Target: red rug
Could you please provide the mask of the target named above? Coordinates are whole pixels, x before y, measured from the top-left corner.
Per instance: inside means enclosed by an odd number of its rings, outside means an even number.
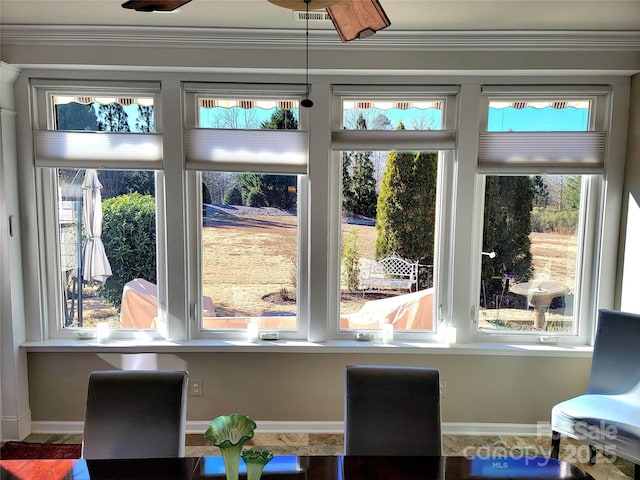
[[[52,444],[42,443],[14,442],[10,441],[5,443],[0,449],[0,459],[71,459],[80,458],[81,454],[81,444]]]

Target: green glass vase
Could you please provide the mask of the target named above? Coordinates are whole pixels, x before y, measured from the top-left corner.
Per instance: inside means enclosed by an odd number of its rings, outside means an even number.
[[[241,458],[245,461],[247,472],[247,480],[259,480],[265,466],[274,458],[274,454],[268,451],[250,450],[246,450],[241,453]]]
[[[210,427],[205,431],[204,437],[220,449],[225,468],[226,480],[238,480],[239,475],[238,473],[241,454],[243,445],[253,437],[256,426],[255,422],[248,417],[240,414],[231,414],[233,415],[220,416],[210,422]]]

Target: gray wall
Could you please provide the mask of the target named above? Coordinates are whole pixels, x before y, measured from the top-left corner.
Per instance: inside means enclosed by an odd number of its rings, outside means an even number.
[[[619,272],[621,272],[621,300],[620,309],[625,311],[640,312],[640,297],[638,293],[638,276],[637,271],[640,264],[640,252],[637,247],[640,241],[640,73],[632,77],[629,119],[627,154],[625,168],[625,189],[623,197],[624,204],[621,225],[621,231],[626,233],[621,236],[619,255]]]
[[[442,416],[444,422],[473,422],[534,424],[539,421],[549,421],[551,407],[559,401],[583,393],[586,389],[590,364],[590,358],[566,358],[478,355],[432,354],[383,354],[261,353],[185,353],[166,357],[164,364],[183,364],[194,378],[203,379],[204,396],[189,398],[187,419],[191,421],[210,420],[221,414],[243,413],[258,421],[341,421],[343,417],[343,384],[344,366],[352,364],[393,364],[437,367],[446,383],[446,396],[443,401]],[[93,370],[113,368],[112,364],[91,353],[33,353],[28,353],[30,403],[33,421],[83,421],[88,373]]]
[[[189,398],[188,421],[209,420],[217,415],[237,412],[244,413],[259,421],[340,421],[343,417],[343,369],[348,364],[400,364],[433,366],[441,370],[447,388],[442,411],[444,422],[531,423],[549,420],[551,405],[581,393],[586,389],[590,358],[526,356],[472,355],[453,353],[398,354],[348,353],[335,354],[309,353],[225,353],[185,353],[160,357],[160,362],[177,363],[188,369],[192,377],[204,379],[204,396]],[[562,37],[550,35],[556,42],[550,47],[536,51],[497,48],[444,51],[440,49],[415,53],[409,51],[381,53],[362,49],[335,51],[313,50],[314,68],[355,69],[395,72],[403,69],[464,73],[478,71],[532,72],[542,75],[552,72],[636,72],[640,70],[640,57],[634,48],[579,50],[561,47]],[[36,33],[37,44],[26,45],[23,38],[28,32],[20,25],[3,31],[2,60],[19,65],[90,65],[100,61],[104,67],[132,66],[138,76],[145,66],[208,69],[213,66],[232,68],[299,69],[304,59],[302,50],[256,50],[234,49],[231,56],[229,50],[173,47],[150,48],[156,38],[152,35],[135,48],[130,45],[97,45],[93,29],[86,31],[84,46],[77,34],[61,40],[58,30],[45,37]],[[24,417],[27,424],[29,407],[32,421],[81,421],[84,417],[87,377],[91,370],[114,367],[95,353],[77,353],[65,351],[57,353],[32,352],[28,354],[28,388],[30,405],[24,405],[18,391],[26,390],[7,381],[7,369],[21,382],[27,374],[3,363],[3,413],[10,420]],[[632,116],[635,139],[631,141],[627,159],[627,188],[636,192],[639,177],[638,108]],[[5,353],[17,355],[25,334],[8,337],[3,329]],[[625,280],[630,299],[637,298],[637,275],[628,275]],[[619,259],[630,274],[638,267],[625,262],[622,252]],[[627,237],[635,242],[636,235],[621,229],[622,243]],[[0,311],[5,326],[14,318],[7,312]],[[630,217],[627,230],[637,229],[638,219]],[[638,76],[634,80],[634,100],[638,101]],[[101,79],[105,72],[96,70],[90,77]],[[6,259],[7,246],[0,242],[0,250]],[[5,294],[10,286],[5,282],[0,285]],[[35,221],[22,223],[35,226]]]

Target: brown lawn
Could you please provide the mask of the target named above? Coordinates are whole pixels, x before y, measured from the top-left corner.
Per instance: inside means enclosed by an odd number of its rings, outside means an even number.
[[[264,301],[263,296],[284,291],[290,296],[295,295],[295,247],[296,239],[295,216],[268,217],[273,226],[263,224],[259,227],[227,228],[205,227],[203,231],[204,259],[204,293],[214,300],[217,316],[260,316],[267,312],[295,312],[295,305],[273,303],[273,295],[270,301]],[[573,280],[575,273],[575,237],[550,233],[531,233],[535,272],[534,281],[551,281],[565,284],[573,290]],[[371,226],[343,225],[344,235],[351,230],[358,230],[358,247],[361,258],[375,258],[376,228]],[[365,299],[359,294],[351,295],[343,292],[341,308],[342,314],[357,311],[365,301],[373,299],[369,294]],[[260,217],[247,217],[253,222]]]
[[[216,316],[260,316],[267,312],[295,312],[295,305],[274,303],[265,301],[261,297],[277,292],[295,295],[296,249],[297,235],[296,216],[277,216],[261,217],[248,216],[241,219],[248,222],[248,227],[204,227],[202,235],[203,249],[203,294],[212,298],[216,308]],[[266,219],[257,226],[252,221]]]
[[[233,219],[203,227],[202,237],[203,249],[203,294],[212,298],[218,317],[251,317],[295,312],[296,272],[296,246],[297,238],[296,217],[289,215],[236,215]],[[535,271],[534,281],[550,281],[566,284],[573,292],[574,286],[576,243],[575,237],[549,233],[532,233],[531,237]],[[360,256],[366,258],[375,258],[376,227],[356,225],[343,225],[344,232],[358,230],[358,245]],[[90,325],[93,321],[114,315],[114,311],[93,299],[85,299],[85,325]],[[346,313],[358,311],[364,302],[373,298],[370,294],[364,299],[361,294],[349,294],[345,292],[342,296],[341,312]],[[532,312],[524,310],[513,315],[529,318]],[[490,319],[494,317],[495,311],[486,311],[481,318]],[[498,313],[504,315],[505,309]]]
[[[575,276],[577,245],[577,237],[574,235],[565,235],[553,233],[530,233],[531,245],[531,251],[534,263],[534,281],[549,281],[566,285],[573,291],[575,287]]]

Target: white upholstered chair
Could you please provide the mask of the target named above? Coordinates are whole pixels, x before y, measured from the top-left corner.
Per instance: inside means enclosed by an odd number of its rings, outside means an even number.
[[[89,378],[83,440],[82,457],[86,459],[160,458],[184,456],[185,446],[186,407],[188,373],[183,371],[133,371],[110,370],[92,372]]]
[[[561,434],[588,443],[591,449],[591,463],[595,461],[596,449],[601,449],[604,453],[627,459],[635,464],[635,480],[640,480],[640,315],[604,309],[599,311],[588,390],[585,394],[562,402],[554,406],[551,413],[552,444],[551,457],[558,458]]]
[[[439,381],[439,373],[438,369],[418,367],[360,365],[362,366],[346,366],[345,387],[345,455],[440,456],[442,450]]]

